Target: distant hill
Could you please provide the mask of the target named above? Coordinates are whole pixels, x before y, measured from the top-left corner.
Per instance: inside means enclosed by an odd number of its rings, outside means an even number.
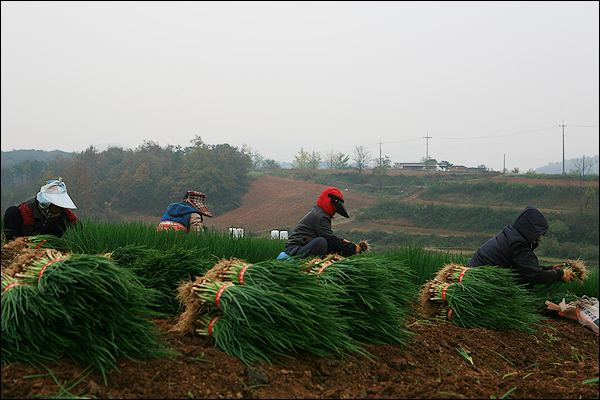
[[[24,161],[43,161],[48,162],[53,160],[57,154],[67,158],[73,158],[77,154],[58,150],[48,151],[28,149],[29,150],[23,150],[1,151],[1,168],[9,168],[14,165],[18,165]]]
[[[563,164],[561,160],[560,162],[550,163],[548,165],[535,169],[535,172],[539,174],[562,174],[563,170]],[[564,172],[569,173],[576,168],[574,162],[577,161],[581,162],[583,158],[577,158],[575,159],[565,160],[565,165]],[[590,162],[594,163],[589,173],[599,175],[599,155],[594,156],[589,158]],[[586,158],[586,164],[588,161],[588,156]]]

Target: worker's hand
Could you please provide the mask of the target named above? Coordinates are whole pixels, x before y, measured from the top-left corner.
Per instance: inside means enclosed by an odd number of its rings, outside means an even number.
[[[568,264],[565,263],[559,263],[561,264],[557,264],[551,267],[551,269],[563,268],[564,267]]]
[[[355,254],[358,254],[362,252],[362,248],[357,244],[354,246],[356,246],[356,250]]]
[[[577,278],[576,274],[573,272],[569,270],[565,269],[563,269],[563,275],[562,279],[564,282],[568,282]]]

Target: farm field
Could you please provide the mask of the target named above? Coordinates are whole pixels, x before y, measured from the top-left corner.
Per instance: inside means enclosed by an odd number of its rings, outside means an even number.
[[[358,354],[347,357],[319,357],[311,353],[289,354],[291,358],[276,355],[273,363],[244,365],[240,360],[217,350],[211,338],[187,335],[169,331],[175,322],[175,318],[164,318],[153,321],[180,355],[170,358],[131,360],[123,358],[117,360],[119,371],[110,371],[105,384],[101,374],[76,363],[64,355],[59,364],[49,363],[45,366],[17,363],[2,366],[2,398],[28,398],[33,397],[56,398],[74,397],[83,398],[353,398],[504,398],[594,398],[598,396],[598,335],[577,322],[550,315],[533,335],[514,330],[462,329],[441,318],[424,318],[415,304],[406,324],[407,329],[415,334],[409,345],[370,345],[363,347],[374,357],[370,359]],[[2,250],[2,270],[11,267],[11,262],[23,249]],[[457,351],[462,348],[466,350],[471,362]]]
[[[212,338],[186,335],[170,331],[175,322],[175,318],[162,318],[154,321],[167,340],[180,355],[170,358],[136,360],[118,359],[119,371],[111,371],[105,384],[102,375],[74,362],[65,355],[59,364],[31,365],[20,363],[2,366],[2,398],[147,398],[446,398],[533,398],[598,398],[598,335],[575,321],[550,313],[534,335],[510,329],[491,330],[459,328],[445,319],[424,317],[416,304],[406,324],[408,330],[415,334],[410,346],[394,345],[369,345],[363,347],[374,357],[370,359],[357,354],[347,358],[318,356],[308,353],[275,356],[272,364],[246,364],[216,349]],[[292,229],[298,220],[310,209],[325,186],[301,181],[262,175],[254,181],[240,208],[224,215],[206,220],[208,226],[227,228],[233,226],[264,234],[273,229]],[[349,213],[377,202],[376,197],[357,193],[343,191]],[[384,230],[385,223],[359,224],[352,219],[336,218],[333,227],[346,225],[345,229],[370,230],[377,226]],[[2,248],[2,271],[9,267],[22,250]],[[413,232],[457,235],[469,233],[418,229],[397,222],[388,229],[413,229]],[[133,219],[155,222],[151,217],[137,216]],[[465,349],[472,362],[458,352],[461,347]]]

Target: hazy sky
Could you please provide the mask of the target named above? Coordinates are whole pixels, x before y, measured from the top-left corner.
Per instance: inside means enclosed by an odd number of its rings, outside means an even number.
[[[301,149],[322,154],[334,150],[352,156],[356,146],[365,146],[373,157],[386,156],[393,162],[417,162],[426,156],[460,165],[525,171],[563,160],[562,126],[564,120],[565,159],[599,154],[599,2],[179,2],[2,2],[1,10],[1,150],[26,149],[82,151],[91,145],[112,142],[135,148],[149,140],[159,144],[188,146],[196,134],[207,144],[248,145],[270,160],[292,162]]]

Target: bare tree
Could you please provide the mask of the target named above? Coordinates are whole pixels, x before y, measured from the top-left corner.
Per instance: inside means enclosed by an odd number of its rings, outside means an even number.
[[[335,155],[337,152],[333,149],[329,149],[331,150],[327,150],[324,157],[324,161],[326,165],[327,169],[333,169],[334,159],[335,159]]]
[[[369,166],[371,159],[369,152],[365,146],[361,145],[355,147],[354,152],[353,159],[356,163],[359,174],[365,169]]]
[[[587,175],[589,175],[594,165],[598,163],[598,159],[594,157],[592,158],[583,156],[583,159],[574,159],[573,162],[575,168],[570,171],[579,176],[581,181]]]

